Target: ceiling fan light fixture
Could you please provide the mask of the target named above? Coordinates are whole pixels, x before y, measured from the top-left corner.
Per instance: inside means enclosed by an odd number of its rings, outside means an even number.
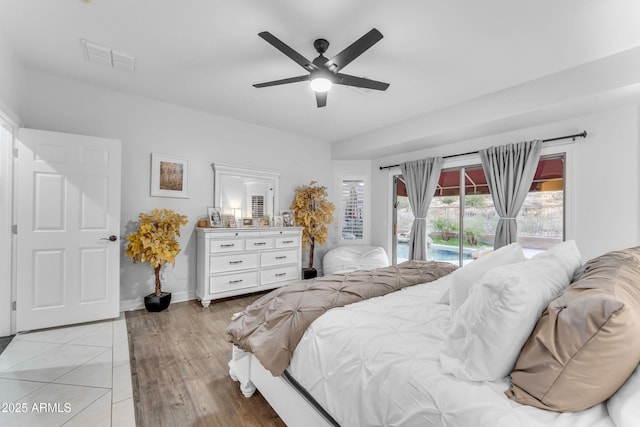
[[[313,91],[318,92],[327,92],[332,87],[332,83],[329,79],[322,77],[315,77],[317,78],[314,78],[310,81],[310,85]]]

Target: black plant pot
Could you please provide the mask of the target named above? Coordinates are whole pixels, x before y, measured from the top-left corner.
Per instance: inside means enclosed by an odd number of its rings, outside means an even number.
[[[160,296],[156,296],[155,293],[150,294],[144,297],[144,301],[145,305],[147,311],[152,312],[160,312],[166,309],[170,305],[171,299],[171,292],[161,292]]]
[[[302,271],[302,276],[304,280],[311,279],[317,277],[317,270],[314,268],[308,269],[310,268],[303,268]]]

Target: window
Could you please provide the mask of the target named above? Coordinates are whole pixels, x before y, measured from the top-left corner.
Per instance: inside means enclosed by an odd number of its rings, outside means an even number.
[[[496,212],[481,165],[471,165],[462,167],[444,169],[441,173],[436,191],[430,205],[427,217],[429,259],[446,261],[461,265],[472,261],[487,251],[492,250],[495,231],[499,218]],[[564,194],[565,154],[541,157],[531,187],[517,218],[518,240],[529,257],[554,245],[564,239]],[[413,219],[402,177],[396,176],[396,204],[395,263],[408,259],[408,235]]]
[[[345,240],[364,240],[365,236],[364,228],[365,214],[365,181],[361,179],[343,179],[340,186],[341,196],[341,238]]]
[[[252,217],[255,218],[260,218],[264,217],[264,196],[260,195],[252,195],[251,198],[251,207]]]

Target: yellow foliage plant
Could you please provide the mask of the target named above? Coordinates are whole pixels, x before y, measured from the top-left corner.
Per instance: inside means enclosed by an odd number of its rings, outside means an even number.
[[[178,214],[172,210],[155,208],[148,214],[140,213],[139,218],[139,226],[137,232],[131,234],[127,237],[128,243],[125,254],[135,262],[148,262],[155,271],[155,295],[160,296],[161,292],[160,269],[166,263],[175,264],[175,257],[180,251],[180,245],[176,238],[180,236],[180,227],[188,223],[187,216]]]
[[[333,215],[335,208],[334,204],[327,200],[327,187],[318,185],[316,181],[311,181],[309,185],[298,186],[291,204],[290,208],[294,213],[294,220],[296,225],[303,227],[302,236],[303,249],[308,243],[310,246],[308,269],[313,269],[315,243],[324,244],[328,235],[328,230],[327,225],[333,221]]]

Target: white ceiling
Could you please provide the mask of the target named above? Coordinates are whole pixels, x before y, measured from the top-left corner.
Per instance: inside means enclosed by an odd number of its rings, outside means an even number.
[[[327,0],[319,1],[285,0],[208,1],[204,0],[93,0],[88,3],[77,0],[0,0],[0,30],[24,66],[93,84],[254,123],[334,143],[348,144],[381,128],[393,129],[408,120],[433,120],[442,111],[534,81],[640,46],[640,2],[636,0],[454,0]],[[325,56],[330,58],[375,26],[385,37],[342,71],[346,73],[391,83],[388,91],[363,93],[344,86],[334,87],[329,93],[327,107],[318,109],[307,82],[259,89],[251,84],[303,74],[303,69],[256,35],[267,30],[309,59],[316,56],[312,41],[325,37],[331,44]],[[134,74],[85,61],[82,50],[81,38],[137,58]]]

